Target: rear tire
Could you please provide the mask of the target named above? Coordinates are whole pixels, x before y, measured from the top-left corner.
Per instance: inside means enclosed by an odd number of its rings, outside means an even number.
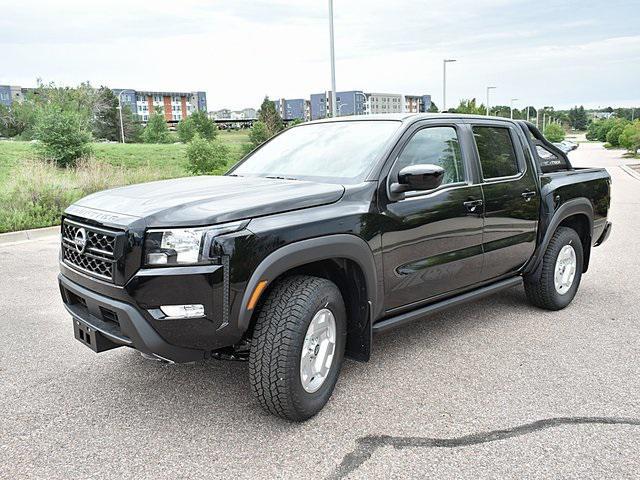
[[[249,359],[249,368],[251,387],[260,404],[266,411],[292,421],[303,421],[317,414],[328,401],[332,393],[342,365],[346,339],[346,311],[339,289],[329,280],[309,276],[297,275],[282,280],[273,287],[259,311],[252,338]]]
[[[544,254],[541,267],[541,273],[539,278],[525,277],[525,289],[528,299],[533,305],[549,310],[559,310],[565,308],[574,298],[580,284],[583,267],[583,249],[581,239],[575,230],[567,227],[559,227],[554,234]]]

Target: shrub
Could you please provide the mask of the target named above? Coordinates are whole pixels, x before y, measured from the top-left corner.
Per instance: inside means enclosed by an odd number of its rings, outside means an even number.
[[[619,141],[619,137],[620,137],[623,131],[626,126],[626,122],[622,121],[619,121],[614,123],[607,133],[606,140],[611,146],[616,147],[620,145]]]
[[[634,122],[626,125],[623,130],[619,137],[619,144],[631,152],[636,153],[640,148],[640,119]]]
[[[217,127],[214,121],[208,118],[205,112],[197,111],[187,117],[179,122],[177,128],[178,135],[181,142],[186,143],[190,142],[196,133],[200,135],[201,138],[208,140],[214,140],[217,134]]]
[[[59,167],[73,166],[77,160],[90,154],[92,137],[90,130],[83,116],[71,110],[65,110],[56,106],[48,106],[38,112],[34,132],[35,139],[39,141],[36,145],[37,152],[44,159],[52,161]]]
[[[260,145],[266,141],[272,136],[269,132],[267,127],[265,123],[261,121],[256,121],[250,131],[249,135],[249,139],[252,147],[254,148]]]
[[[196,132],[195,123],[188,117],[179,121],[176,129],[178,137],[181,142],[186,143],[190,142],[193,138]]]
[[[545,128],[544,132],[544,136],[551,142],[561,142],[565,137],[565,133],[562,127],[559,125],[552,123]]]
[[[146,143],[169,143],[171,139],[164,114],[159,110],[150,115],[146,126],[142,134],[143,141]]]
[[[187,148],[186,153],[189,164],[189,170],[195,174],[205,174],[218,173],[222,168],[226,167],[229,156],[229,148],[216,140],[210,141],[203,138],[198,134],[195,135]]]

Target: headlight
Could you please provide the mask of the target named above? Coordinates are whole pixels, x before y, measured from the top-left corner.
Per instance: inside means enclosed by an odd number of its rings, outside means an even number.
[[[145,263],[152,266],[161,265],[178,265],[207,263],[210,259],[210,250],[213,239],[220,235],[240,230],[248,224],[247,220],[234,222],[207,227],[170,229],[155,229],[147,231],[145,241]]]

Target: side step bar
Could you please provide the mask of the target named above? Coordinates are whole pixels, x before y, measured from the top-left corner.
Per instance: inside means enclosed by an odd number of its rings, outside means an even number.
[[[467,292],[451,298],[447,299],[389,318],[380,321],[374,324],[372,328],[374,333],[380,333],[406,324],[413,321],[422,319],[427,316],[467,302],[474,301],[493,294],[499,291],[521,285],[523,281],[522,277],[516,276]]]

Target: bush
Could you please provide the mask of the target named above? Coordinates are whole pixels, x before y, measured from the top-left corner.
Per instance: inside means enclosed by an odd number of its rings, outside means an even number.
[[[52,161],[59,167],[73,166],[79,158],[88,156],[91,152],[91,146],[92,136],[84,117],[77,112],[63,109],[57,106],[48,106],[38,112],[34,132],[34,138],[40,142],[35,145],[39,155],[44,159]]]
[[[606,138],[607,143],[609,143],[612,147],[616,147],[620,145],[619,141],[619,137],[620,137],[623,131],[626,126],[626,122],[622,121],[619,121],[614,123],[607,133]]]
[[[546,127],[544,131],[544,135],[548,141],[553,142],[561,142],[565,137],[565,133],[563,129],[559,124],[552,123]]]
[[[214,121],[208,118],[205,112],[197,111],[187,117],[179,122],[177,128],[178,135],[181,142],[186,143],[190,142],[196,133],[200,135],[201,138],[208,140],[214,140],[217,134],[217,127]]]
[[[187,147],[186,153],[189,164],[189,170],[196,175],[217,173],[226,166],[229,158],[229,148],[216,140],[212,141],[202,138],[199,134],[195,134],[192,140]]]
[[[148,122],[142,134],[143,141],[146,143],[169,143],[171,139],[164,114],[160,111],[156,111],[149,116]]]
[[[640,119],[634,122],[626,125],[623,130],[619,137],[619,144],[631,152],[636,153],[640,148]]]

